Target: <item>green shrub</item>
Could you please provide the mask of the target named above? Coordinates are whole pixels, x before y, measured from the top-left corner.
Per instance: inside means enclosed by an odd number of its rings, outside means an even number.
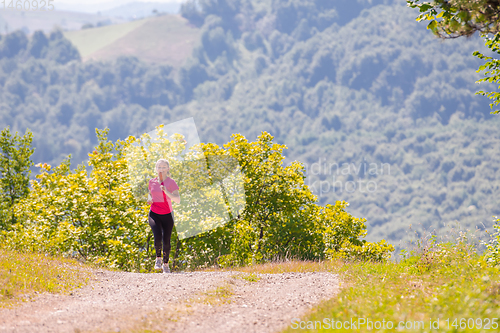
[[[92,169],[89,176],[83,165],[71,172],[69,158],[54,169],[48,164],[38,165],[41,171],[36,180],[31,182],[32,188],[28,196],[14,206],[14,214],[19,222],[7,234],[7,247],[22,251],[34,251],[78,257],[90,262],[128,270],[138,270],[143,268],[144,260],[148,255],[146,249],[149,227],[145,221],[146,207],[135,199],[127,182],[127,167],[121,155],[120,149],[122,142],[112,143],[107,140],[107,130],[97,132],[99,143],[94,152],[89,155],[89,165]],[[117,149],[117,154],[112,153],[113,149]]]
[[[184,269],[214,265],[227,266],[245,265],[289,258],[305,260],[329,259],[337,257],[381,261],[387,259],[394,248],[383,241],[371,244],[362,239],[366,234],[365,219],[355,218],[345,211],[346,201],[322,207],[315,203],[317,198],[304,183],[304,167],[299,161],[283,167],[285,145],[274,144],[272,135],[263,132],[256,142],[249,142],[240,134],[233,135],[232,140],[221,148],[213,144],[200,144],[201,151],[207,162],[208,172],[203,171],[201,160],[183,164],[181,159],[171,159],[172,177],[180,182],[181,205],[173,205],[178,231],[173,234],[171,255],[174,267]],[[152,236],[147,220],[148,206],[141,199],[147,179],[154,176],[152,167],[162,151],[176,156],[185,149],[183,137],[175,134],[171,140],[159,127],[154,143],[148,135],[141,138],[142,147],[134,136],[114,144],[107,140],[107,130],[97,132],[99,144],[89,158],[90,174],[81,166],[71,172],[68,159],[54,169],[45,164],[39,165],[41,172],[33,182],[29,195],[14,206],[14,213],[19,222],[9,231],[5,233],[7,246],[13,249],[44,252],[78,257],[90,262],[126,270],[145,271],[152,269],[149,261],[154,255],[150,245]],[[214,195],[211,187],[205,188],[201,186],[222,179],[224,164],[213,161],[235,160],[241,171],[246,205],[235,207],[229,204],[231,196]],[[206,228],[214,217],[211,210],[227,209],[227,219],[213,228]],[[203,232],[193,233],[187,238],[182,236],[185,231],[180,228],[191,219],[200,220],[197,225]],[[209,203],[209,209],[198,209],[203,200]],[[196,197],[192,188],[203,193]]]
[[[495,265],[499,265],[500,263],[500,219],[497,219],[493,227],[497,231],[493,233],[492,238],[488,244],[485,244],[487,248],[486,254],[485,252],[487,262],[492,264]]]

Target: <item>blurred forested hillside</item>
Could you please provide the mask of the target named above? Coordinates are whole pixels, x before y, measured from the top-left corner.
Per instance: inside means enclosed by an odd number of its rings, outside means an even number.
[[[0,124],[22,132],[28,127],[34,132],[35,161],[56,164],[71,152],[74,166],[84,160],[96,141],[94,128],[109,126],[112,140],[152,130],[158,124],[194,117],[202,141],[224,144],[232,133],[241,133],[252,140],[262,131],[267,131],[289,147],[286,161],[299,160],[306,164],[308,179],[323,205],[341,199],[350,202],[349,211],[359,217],[366,217],[370,240],[385,238],[393,243],[405,237],[411,223],[413,231],[432,230],[457,219],[464,227],[491,226],[491,216],[500,213],[494,198],[500,194],[497,172],[500,162],[498,157],[500,118],[491,116],[487,98],[473,95],[478,88],[474,81],[480,77],[475,71],[481,62],[471,55],[474,50],[486,51],[480,39],[438,41],[423,25],[415,22],[416,13],[405,6],[404,1],[302,0],[200,0],[185,2],[180,13],[200,29],[201,37],[190,58],[180,67],[148,64],[136,58],[124,57],[112,62],[82,62],[77,50],[57,31],[50,34],[35,33],[31,39],[19,31],[1,37],[0,46]]]

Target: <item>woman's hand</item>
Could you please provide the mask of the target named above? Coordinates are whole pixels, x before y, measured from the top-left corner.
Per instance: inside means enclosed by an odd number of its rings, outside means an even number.
[[[180,196],[178,190],[173,191],[172,193],[167,191],[165,187],[162,184],[160,187],[161,189],[172,201],[177,203],[180,204]]]

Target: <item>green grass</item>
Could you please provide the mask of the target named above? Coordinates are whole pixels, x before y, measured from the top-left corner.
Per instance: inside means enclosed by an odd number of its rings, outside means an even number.
[[[245,274],[240,276],[240,278],[249,282],[256,282],[260,280],[260,277],[255,273],[248,273],[250,274]]]
[[[90,268],[72,260],[47,256],[41,254],[25,253],[21,253],[0,249],[0,307],[9,307],[38,293],[50,292],[51,293],[61,293],[68,292],[87,283],[91,275]]]
[[[194,301],[203,302],[201,303],[212,305],[210,306],[225,304],[231,302],[231,297],[234,293],[233,287],[230,283],[226,283],[220,286],[219,286],[214,289],[209,290],[203,293],[198,299],[194,298]]]
[[[342,289],[337,296],[316,306],[304,317],[299,320],[294,320],[284,332],[323,332],[332,330],[332,322],[338,326],[335,331],[384,332],[396,331],[398,324],[407,325],[403,332],[423,332],[438,331],[463,332],[492,332],[500,330],[491,323],[488,330],[483,328],[494,318],[500,318],[500,267],[491,267],[468,246],[461,244],[455,245],[451,244],[437,245],[433,244],[431,248],[398,263],[356,263],[332,265],[330,271],[341,275]],[[375,327],[370,327],[366,324],[360,325],[364,318],[367,324],[369,319]],[[350,326],[351,322],[355,323],[356,329]],[[431,320],[435,329],[430,329]],[[390,321],[394,329],[389,329]],[[347,323],[340,326],[340,322]]]

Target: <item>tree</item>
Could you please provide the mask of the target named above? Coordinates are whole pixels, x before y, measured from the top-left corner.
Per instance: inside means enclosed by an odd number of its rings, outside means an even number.
[[[28,44],[28,39],[23,31],[17,30],[5,36],[0,44],[0,58],[6,57],[8,58],[12,58],[17,55],[24,50],[25,50]]]
[[[182,3],[181,6],[180,12],[182,16],[188,20],[189,20],[189,22],[198,27],[200,27],[203,25],[205,17],[201,10],[199,2],[195,0],[189,0],[187,1]]]
[[[386,260],[394,248],[383,240],[378,243],[369,243],[362,239],[366,234],[365,219],[355,218],[344,210],[348,203],[338,201],[334,206],[329,205],[322,207],[316,204],[317,198],[305,183],[304,166],[295,160],[290,166],[283,167],[283,150],[288,147],[273,142],[273,136],[266,132],[262,132],[255,142],[250,142],[241,134],[234,134],[231,141],[224,145],[224,149],[212,144],[203,145],[204,153],[209,156],[224,156],[235,159],[241,168],[246,201],[246,207],[226,225],[222,231],[213,231],[216,236],[224,235],[229,248],[217,259],[220,265],[244,265],[286,258],[313,260],[336,257],[381,260]]]
[[[27,129],[23,137],[19,137],[17,131],[13,137],[8,126],[0,134],[0,149],[1,153],[0,158],[0,218],[0,229],[7,229],[16,221],[11,212],[12,207],[21,199],[28,195],[29,191],[28,185],[29,185],[30,168],[33,164],[30,158],[34,151],[31,147],[32,139],[32,133]]]
[[[420,0],[407,0],[408,6],[412,8],[418,8],[421,14],[417,18],[418,21],[425,20],[430,20],[428,27],[430,29],[441,38],[455,38],[463,36],[471,37],[476,31],[482,34],[497,34],[500,30],[500,1],[482,0],[471,1],[463,0],[435,0],[431,2],[423,2]]]
[[[64,38],[64,36],[61,31],[57,30],[52,32],[50,36],[50,45],[47,51],[46,57],[57,62],[57,63],[64,64],[68,63],[70,61],[75,60],[80,61],[81,57],[78,51],[70,41]]]
[[[437,36],[441,38],[456,38],[464,36],[469,37],[478,32],[485,40],[485,45],[492,51],[500,54],[500,1],[496,0],[478,0],[474,1],[462,0],[435,0],[431,2],[424,2],[420,0],[407,0],[407,5],[412,8],[418,8],[420,12],[417,21],[427,20],[431,22],[426,26]],[[478,72],[484,71],[485,78],[478,80],[477,83],[483,82],[500,83],[500,60],[489,57],[477,51],[473,55],[487,62],[478,68]],[[500,103],[500,92],[490,92],[480,91],[476,93],[494,100],[489,106],[492,108]],[[499,114],[500,110],[494,110],[492,114]]]
[[[36,58],[43,58],[45,55],[47,51],[49,45],[49,41],[43,32],[44,31],[35,31],[31,40],[28,46],[29,54]]]

